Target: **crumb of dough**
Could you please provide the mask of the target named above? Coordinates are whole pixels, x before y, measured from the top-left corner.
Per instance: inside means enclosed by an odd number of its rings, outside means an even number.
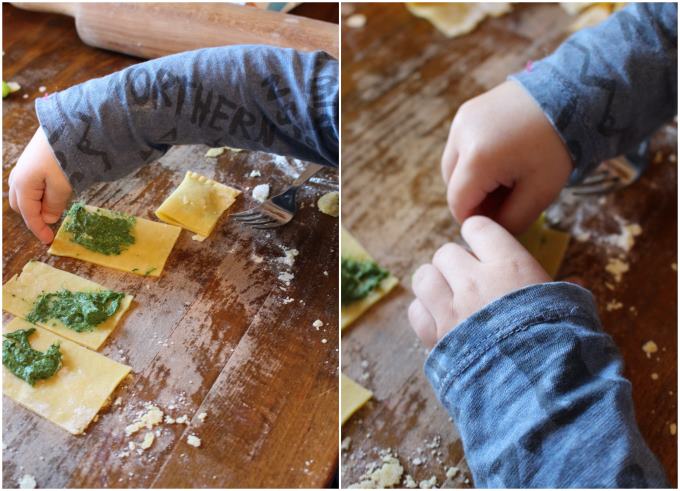
[[[623,304],[615,299],[606,304],[606,310],[609,311],[619,310],[619,309],[623,308]]]
[[[139,417],[136,421],[125,428],[125,433],[128,437],[143,428],[151,429],[156,425],[160,424],[163,420],[164,415],[162,411],[153,405],[147,405],[147,411]]]
[[[414,489],[412,488],[417,488],[418,485],[410,474],[407,474],[404,479],[404,487]]]
[[[26,474],[18,481],[18,485],[20,489],[35,489],[37,484],[35,479],[32,475]]]
[[[45,86],[40,86],[38,89],[39,92],[41,93],[45,93],[47,89],[46,88]]]
[[[339,194],[336,190],[325,194],[320,197],[317,202],[317,207],[321,212],[330,216],[337,217],[339,216]]]
[[[623,274],[629,270],[629,265],[625,262],[618,258],[610,258],[606,267],[606,271],[610,273],[614,278],[617,283],[621,281]]]
[[[347,437],[343,439],[341,443],[341,450],[344,451],[348,451],[351,445],[351,437]]]
[[[658,380],[659,376],[658,373],[655,372],[651,374],[651,378],[654,380]]]
[[[642,347],[642,349],[645,353],[647,357],[647,358],[651,358],[652,354],[657,352],[658,351],[658,347],[654,341],[650,340],[645,343]]]
[[[278,275],[278,280],[282,282],[288,286],[290,285],[290,283],[294,277],[293,273],[287,272],[283,272]]]
[[[383,489],[393,487],[400,483],[404,469],[395,457],[388,453],[382,457],[382,466],[372,472],[368,475],[364,475],[359,483],[350,485],[349,488],[356,489]]]
[[[253,253],[252,255],[251,253],[250,259],[253,263],[257,264],[261,264],[264,260],[263,257],[257,255]]]
[[[176,422],[175,419],[168,415],[166,415],[164,420],[166,424],[174,424]]]
[[[218,157],[224,153],[226,147],[219,147],[215,148],[211,148],[205,153],[205,157],[214,158]]]
[[[675,163],[677,159],[677,156],[674,154],[670,154],[668,157],[669,162],[671,163]]]
[[[319,319],[318,319],[314,321],[312,325],[313,325],[316,329],[317,330],[325,324]]]
[[[21,85],[19,83],[12,81],[10,81],[6,83],[6,84],[9,89],[9,93],[13,93],[18,91],[21,89]],[[27,96],[27,93],[23,95]],[[28,97],[23,97],[26,98]]]
[[[458,474],[459,470],[457,467],[449,467],[446,471],[446,476],[448,479],[452,479]]]
[[[261,172],[258,170],[252,170],[249,175],[249,177],[253,178],[254,177],[261,177]]]
[[[122,404],[122,400],[121,397],[117,397],[113,403],[113,406],[120,406]],[[123,350],[119,350],[119,352],[121,351]]]
[[[145,435],[143,440],[140,445],[141,449],[145,450],[151,447],[154,441],[155,437],[155,436],[153,432],[147,432]]]
[[[671,262],[671,268],[673,271],[677,271],[677,263],[673,262],[672,264]]]
[[[669,427],[670,434],[674,436],[677,432],[677,424],[673,423],[671,423]]]
[[[365,26],[366,22],[366,16],[362,14],[354,14],[346,19],[345,23],[348,27],[355,28],[361,28]]]
[[[199,235],[200,234],[195,234],[190,238],[195,241],[203,242],[207,237]]]
[[[197,417],[199,421],[204,422],[207,417],[207,412],[202,412],[198,414]]]
[[[197,448],[201,446],[201,439],[195,435],[193,434],[192,434],[187,437],[187,443],[192,446]]]
[[[321,341],[322,344],[326,344],[328,342],[326,338],[323,338]]]
[[[265,201],[268,197],[270,192],[270,188],[269,184],[259,184],[253,188],[252,193],[252,198],[261,203]]]
[[[429,480],[424,480],[420,481],[419,486],[420,489],[430,489],[435,488],[437,484],[437,480],[436,476],[433,475]]]
[[[299,255],[299,251],[294,248],[289,249],[281,245],[282,250],[283,248],[284,256],[279,258],[277,260],[287,266],[291,267],[294,265],[296,257]]]
[[[183,415],[178,418],[176,418],[175,422],[178,424],[184,424],[188,425],[189,423],[189,419],[187,415]]]

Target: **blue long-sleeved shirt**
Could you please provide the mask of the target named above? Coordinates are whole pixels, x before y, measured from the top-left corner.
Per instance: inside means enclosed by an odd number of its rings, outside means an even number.
[[[117,179],[146,163],[159,159],[172,145],[201,143],[214,147],[226,146],[265,151],[334,166],[338,165],[338,62],[323,52],[304,52],[267,46],[232,46],[203,49],[160,58],[135,65],[105,77],[91,80],[36,101],[38,118],[58,161],[77,192],[96,182]]]
[[[457,424],[476,487],[536,487],[553,488],[576,487],[668,487],[663,469],[642,438],[635,421],[630,382],[622,375],[622,360],[611,338],[601,328],[591,293],[575,285],[566,283],[551,283],[524,288],[495,301],[453,329],[437,345],[426,361],[425,371],[438,396]],[[633,4],[596,27],[575,33],[553,54],[533,64],[531,69],[512,76],[537,102],[569,149],[574,165],[572,183],[584,178],[601,160],[626,152],[677,113],[677,4]]]

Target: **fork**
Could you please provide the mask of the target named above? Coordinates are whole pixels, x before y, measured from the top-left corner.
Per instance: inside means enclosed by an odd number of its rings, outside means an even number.
[[[321,170],[324,166],[316,164],[309,164],[307,168],[298,176],[288,189],[281,193],[267,200],[260,205],[249,210],[231,215],[234,220],[250,225],[257,229],[269,229],[283,226],[292,220],[297,210],[296,199],[296,193],[300,186]]]
[[[604,161],[596,168],[595,172],[580,183],[573,186],[567,187],[573,195],[601,195],[617,191],[634,183],[648,167],[649,159],[647,152],[649,145],[647,140],[640,145],[633,152]]]

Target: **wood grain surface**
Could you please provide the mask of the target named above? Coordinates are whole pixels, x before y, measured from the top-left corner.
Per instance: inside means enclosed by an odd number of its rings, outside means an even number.
[[[342,436],[351,438],[350,448],[342,454],[341,485],[356,483],[368,464],[377,461],[379,449],[393,448],[406,471],[418,481],[437,475],[438,486],[459,487],[471,486],[460,437],[422,372],[426,354],[409,328],[406,311],[411,300],[410,275],[445,242],[461,239],[446,204],[439,162],[452,117],[464,101],[494,86],[532,60],[548,55],[566,36],[565,29],[573,20],[556,5],[516,5],[511,15],[484,21],[474,33],[455,39],[447,39],[424,20],[411,16],[403,5],[343,5],[343,20],[356,13],[367,16],[364,28],[342,27],[342,173],[343,223],[379,262],[401,279],[401,286],[342,335],[342,371],[375,392],[375,398],[342,427]],[[634,186],[607,197],[579,200],[570,208],[562,200],[551,215],[563,215],[560,226],[573,232],[592,231],[589,241],[571,241],[559,278],[575,277],[595,294],[605,330],[612,335],[625,360],[625,374],[632,381],[636,415],[642,434],[665,468],[671,484],[677,486],[677,441],[669,429],[677,415],[677,274],[671,265],[676,262],[677,238],[677,129],[674,125],[657,133],[651,151],[660,154],[657,161]],[[607,244],[608,238],[620,231],[619,220],[641,224],[642,233],[626,256],[631,269],[611,291],[604,283],[614,283],[605,268],[608,258],[622,253]],[[640,347],[647,341],[654,340],[660,351],[648,359]],[[452,480],[444,479],[447,466],[458,466],[464,471]],[[609,311],[604,306],[615,299],[624,305],[621,309]]]
[[[43,85],[49,93],[121,69],[139,60],[84,46],[77,38],[72,19],[54,15],[23,12],[4,4],[3,78],[19,82],[23,89],[3,101],[3,283],[20,270],[27,261],[34,258],[135,296],[134,306],[100,352],[132,367],[133,373],[113,395],[122,402],[104,411],[83,437],[75,437],[3,397],[3,487],[15,487],[21,475],[32,474],[40,487],[321,487],[334,483],[338,459],[338,324],[337,303],[338,220],[321,213],[313,205],[322,193],[338,188],[337,171],[325,169],[302,190],[297,200],[303,207],[291,225],[269,232],[248,229],[223,217],[210,238],[202,243],[191,240],[191,233],[183,230],[160,279],[142,278],[67,258],[50,257],[7,204],[8,173],[37,127],[33,103]],[[254,206],[249,191],[260,182],[271,182],[273,193],[282,191],[305,165],[298,161],[253,152],[226,153],[216,160],[204,158],[205,146],[177,146],[161,159],[116,182],[94,185],[80,197],[88,203],[149,218],[190,169],[245,191],[231,211],[236,212]],[[129,443],[123,431],[147,401],[174,417],[188,415],[191,424],[161,425],[162,433],[145,453],[121,457]],[[299,255],[292,269],[277,260],[284,255],[282,247],[299,249]],[[289,288],[276,279],[280,272],[290,270],[295,275]],[[203,441],[200,449],[187,445],[187,435],[195,434]],[[263,178],[247,178],[252,169],[260,169]],[[318,331],[311,324],[318,318],[325,323]],[[197,416],[206,411],[205,422]]]

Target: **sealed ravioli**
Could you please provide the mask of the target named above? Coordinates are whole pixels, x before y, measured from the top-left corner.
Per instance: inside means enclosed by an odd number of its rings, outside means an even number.
[[[34,328],[36,330],[28,338],[31,348],[46,353],[53,344],[58,344],[61,355],[61,367],[49,378],[36,381],[33,386],[12,373],[7,367],[3,367],[3,394],[32,411],[74,434],[82,434],[109,399],[114,390],[130,371],[130,367],[117,363],[97,353],[16,317],[4,327],[3,334]]]
[[[75,203],[70,209],[60,227],[48,252],[53,255],[72,257],[103,266],[144,276],[160,276],[166,261],[181,231],[179,227],[153,221],[79,203]]]
[[[341,265],[342,269],[341,294],[341,328],[343,329],[352,323],[374,304],[386,295],[398,284],[398,279],[380,267],[369,254],[349,232],[342,227],[341,232]]]
[[[202,237],[209,236],[223,212],[227,210],[234,202],[241,191],[225,185],[191,171],[188,171],[179,187],[165,200],[155,213],[158,218],[166,222],[189,230]]]
[[[97,350],[105,341],[122,318],[132,302],[133,296],[117,292],[113,292],[96,283],[37,261],[30,261],[25,265],[20,274],[12,277],[3,287],[3,310],[22,318],[27,319],[65,338],[92,349]]]

